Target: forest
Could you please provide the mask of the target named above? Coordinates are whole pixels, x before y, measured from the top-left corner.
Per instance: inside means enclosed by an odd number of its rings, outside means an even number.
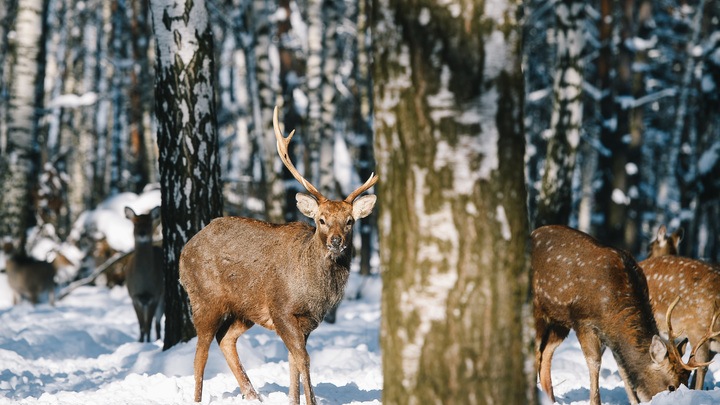
[[[467,304],[497,305],[498,310],[482,322],[520,336],[523,322],[495,325],[508,308],[527,308],[528,263],[523,250],[531,229],[548,224],[567,224],[642,259],[661,225],[684,230],[680,254],[718,264],[720,257],[720,2],[703,0],[593,0],[395,1],[373,0],[212,0],[188,2],[185,12],[162,0],[4,0],[0,21],[0,236],[30,253],[43,237],[74,246],[86,256],[97,254],[95,247],[107,237],[91,227],[72,233],[79,217],[115,195],[161,186],[166,275],[177,274],[177,256],[189,237],[218,215],[243,216],[277,222],[301,220],[293,195],[304,190],[277,158],[271,113],[277,104],[285,133],[296,130],[289,152],[299,171],[327,197],[342,199],[376,172],[380,179],[371,192],[379,194],[378,209],[357,227],[356,255],[360,273],[383,275],[383,311],[400,307],[399,314],[383,313],[383,329],[393,321],[424,332],[445,316],[427,310],[436,300],[465,314]],[[467,301],[450,303],[450,289],[474,288],[476,277],[489,290]],[[427,342],[417,330],[406,341],[382,343],[442,348],[448,341]],[[382,393],[389,402],[413,386],[407,379]],[[510,279],[513,293],[502,305],[494,291]],[[384,362],[386,380],[408,358]],[[410,374],[437,366],[421,355]],[[466,324],[455,331],[459,340],[478,338]],[[501,265],[508,269],[484,278],[482,268]],[[526,339],[511,348],[518,353],[530,350]],[[427,321],[411,321],[417,313],[428,314]],[[168,225],[187,224],[183,232]]]

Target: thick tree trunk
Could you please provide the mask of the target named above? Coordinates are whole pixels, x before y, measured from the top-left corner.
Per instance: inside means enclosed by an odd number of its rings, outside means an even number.
[[[463,11],[438,4],[418,8],[407,2],[378,0],[373,3],[376,154],[380,179],[378,183],[381,264],[383,279],[381,338],[384,377],[383,404],[443,403],[448,404],[535,404],[535,373],[530,364],[533,357],[529,291],[530,274],[527,257],[528,229],[523,165],[524,149],[523,112],[524,82],[520,68],[519,24],[516,19],[519,3],[496,2],[485,11],[481,1],[468,4]]]
[[[179,283],[178,262],[183,247],[188,240],[222,212],[222,202],[214,88],[213,43],[205,2],[201,0],[175,1],[153,0],[151,4],[156,42],[156,77],[155,110],[158,121],[159,166],[162,190],[162,214],[165,266],[166,313],[165,350],[181,341],[186,341],[195,335],[186,293]]]

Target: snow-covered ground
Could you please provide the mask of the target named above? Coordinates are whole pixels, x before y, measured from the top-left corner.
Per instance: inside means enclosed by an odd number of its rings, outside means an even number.
[[[52,307],[45,303],[34,307],[25,302],[13,307],[10,289],[4,272],[0,278],[0,403],[45,404],[193,404],[194,384],[192,367],[196,340],[180,344],[163,353],[161,340],[154,343],[138,343],[139,332],[136,318],[126,289],[85,286],[76,290]],[[311,374],[316,395],[322,404],[379,404],[381,399],[382,377],[379,343],[379,278],[373,277],[364,284],[362,299],[343,302],[335,324],[324,323],[310,336],[308,347],[311,357]],[[238,350],[251,380],[261,396],[263,404],[287,404],[289,379],[287,349],[274,333],[257,326],[248,331],[238,342]],[[232,404],[241,402],[240,390],[217,345],[213,343],[205,373],[203,403]],[[360,288],[361,279],[354,276],[350,289]]]
[[[138,343],[138,325],[125,287],[108,288],[88,286],[77,289],[53,307],[43,303],[33,308],[27,301],[13,307],[5,274],[0,274],[0,404],[192,404],[194,387],[192,366],[196,340],[173,347],[163,353],[160,340],[153,343]],[[371,277],[362,285],[362,279],[353,273],[348,290],[353,292],[362,287],[363,299],[343,301],[336,324],[322,324],[310,337],[308,344],[311,360],[311,373],[319,402],[325,404],[377,404],[381,402],[382,379],[381,356],[378,339],[379,331],[381,283],[379,277]],[[264,404],[287,404],[289,383],[287,349],[274,333],[257,326],[248,331],[238,342],[241,359]],[[571,334],[556,352],[553,361],[553,380],[558,402],[562,404],[588,404],[589,379],[584,359],[575,336]],[[217,346],[213,343],[206,371],[203,402],[215,404],[243,403],[238,386]],[[652,405],[720,405],[720,365],[713,363],[707,382],[714,390],[701,392],[682,389],[674,393],[661,393],[652,400]],[[601,395],[604,404],[628,404],[627,398],[612,355],[606,350],[601,373]]]

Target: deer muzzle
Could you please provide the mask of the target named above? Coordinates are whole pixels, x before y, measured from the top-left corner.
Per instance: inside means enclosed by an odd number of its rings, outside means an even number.
[[[327,247],[333,254],[337,254],[341,253],[346,249],[346,245],[345,245],[342,237],[336,234],[331,236],[328,240]]]

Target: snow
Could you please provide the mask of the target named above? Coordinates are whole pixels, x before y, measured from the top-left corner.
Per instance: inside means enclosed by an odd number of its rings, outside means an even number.
[[[13,307],[6,276],[3,272],[0,276],[0,368],[0,404],[18,403],[29,404],[192,404],[194,394],[193,363],[196,339],[175,346],[167,351],[162,352],[162,342],[138,343],[138,325],[130,300],[125,287],[108,288],[92,286],[80,287],[53,307],[45,303],[34,307],[25,302]],[[323,323],[308,339],[308,348],[311,358],[311,376],[316,395],[322,404],[378,404],[381,396],[382,376],[379,346],[380,288],[379,278],[372,277],[364,281],[364,298],[345,302],[340,306],[336,324]],[[241,359],[264,404],[287,404],[289,379],[287,350],[275,333],[256,326],[239,339],[238,346]],[[217,345],[213,343],[205,373],[203,403],[228,404],[241,402],[240,390]],[[354,294],[361,288],[361,277],[353,274],[348,290]]]
[[[25,302],[13,307],[5,273],[0,273],[0,404],[193,404],[194,381],[192,367],[196,340],[179,344],[164,352],[160,340],[153,343],[137,343],[138,329],[131,302],[124,287],[107,288],[87,286],[78,289],[52,307],[44,303],[34,307]],[[378,339],[379,334],[381,282],[377,276],[364,280],[353,271],[346,296],[354,296],[361,287],[364,298],[344,301],[340,306],[336,325],[324,323],[309,337],[308,348],[311,359],[311,377],[320,404],[380,404],[382,381],[381,356]],[[238,340],[241,359],[264,405],[287,404],[289,383],[287,350],[275,334],[256,325]],[[571,333],[555,352],[552,371],[555,395],[559,404],[589,404],[589,378],[586,364],[575,334]],[[241,401],[240,391],[217,345],[213,343],[205,373],[203,404],[261,403]],[[707,405],[720,403],[720,362],[711,364],[706,383],[710,391],[689,390],[684,386],[674,393],[664,392],[653,397],[651,405]],[[601,397],[604,404],[629,404],[611,352],[606,351],[603,357],[600,378]],[[542,401],[549,404],[544,393],[538,392]]]

